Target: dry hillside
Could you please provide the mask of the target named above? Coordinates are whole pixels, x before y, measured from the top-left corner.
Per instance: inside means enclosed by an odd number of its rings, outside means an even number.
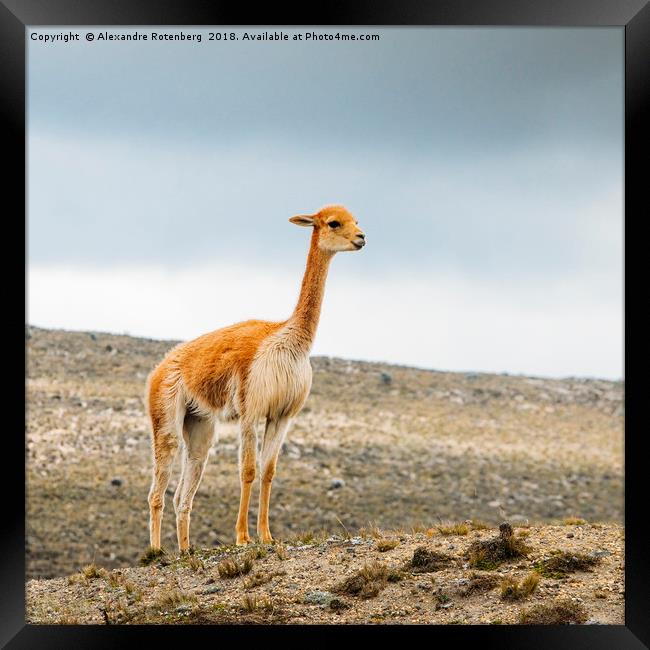
[[[327,535],[355,533],[361,528],[429,530],[442,521],[479,519],[495,525],[506,518],[514,524],[559,522],[566,517],[581,517],[590,522],[623,523],[623,385],[619,382],[578,379],[551,380],[518,376],[441,372],[329,358],[313,358],[314,380],[308,403],[289,434],[280,460],[271,503],[271,528],[276,538],[286,539],[303,531],[327,531]],[[92,563],[107,569],[134,566],[148,543],[148,493],[150,478],[150,440],[142,399],[146,374],[174,343],[99,333],[55,331],[29,327],[26,332],[28,357],[26,442],[27,446],[27,540],[28,578],[47,578],[71,574]],[[217,549],[232,542],[239,495],[236,428],[223,426],[195,501],[192,519],[192,541],[198,549]],[[365,541],[361,544],[331,542],[307,551],[326,568],[333,561],[352,568],[375,553]],[[180,589],[192,591],[212,576],[213,557],[205,550],[205,569],[188,574]],[[127,577],[147,576],[170,583],[170,567],[124,570]],[[164,545],[171,550],[176,545],[171,497],[163,523]],[[589,548],[615,543],[617,527],[579,529],[610,538],[589,540]],[[387,557],[405,561],[417,540],[406,537]],[[289,577],[276,580],[299,580],[301,550],[282,566]],[[61,589],[108,589],[102,580],[68,586],[62,578]],[[403,583],[406,609],[409,589],[427,590],[417,585],[428,577]],[[456,604],[454,612],[435,614],[452,618],[461,615]],[[261,561],[264,568],[275,560],[273,552]],[[361,608],[356,616],[370,616],[375,610]],[[460,548],[472,535],[453,541]],[[401,587],[388,583],[386,594]],[[175,489],[175,474],[168,492]]]
[[[621,526],[593,524],[572,520],[561,526],[486,529],[476,522],[436,527],[417,533],[369,529],[356,536],[301,536],[273,546],[245,548],[226,547],[198,550],[180,558],[174,555],[150,558],[150,565],[108,571],[94,565],[66,578],[27,582],[27,621],[42,624],[256,624],[389,623],[471,624],[624,624],[623,543]]]

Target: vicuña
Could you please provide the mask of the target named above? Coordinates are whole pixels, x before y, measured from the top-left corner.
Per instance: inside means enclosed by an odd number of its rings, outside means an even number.
[[[263,544],[273,540],[269,527],[269,500],[278,456],[290,424],[303,407],[311,388],[312,374],[309,356],[319,319],[329,265],[334,254],[340,251],[360,250],[365,244],[365,236],[352,214],[341,205],[329,205],[314,214],[295,216],[289,220],[296,225],[313,228],[306,267],[298,300],[292,315],[283,322],[250,320],[219,329],[173,348],[148,377],[145,397],[152,427],[153,477],[148,499],[150,508],[150,544],[153,549],[161,549],[161,526],[165,496],[172,464],[178,448],[182,448],[182,470],[173,501],[176,514],[178,543],[181,553],[189,548],[189,526],[193,500],[201,480],[214,435],[216,420],[240,422],[239,470],[241,493],[236,529],[236,544],[249,544],[248,513],[252,484],[256,477],[257,463],[257,444],[256,425],[263,420],[265,424],[260,451],[260,494],[256,533]]]

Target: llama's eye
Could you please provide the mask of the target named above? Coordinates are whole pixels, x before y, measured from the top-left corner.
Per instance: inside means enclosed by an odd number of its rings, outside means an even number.
[[[333,221],[328,222],[329,227],[333,229],[340,227],[341,223],[335,220]]]

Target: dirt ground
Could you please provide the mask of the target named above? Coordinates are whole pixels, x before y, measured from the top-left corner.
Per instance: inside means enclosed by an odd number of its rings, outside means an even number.
[[[487,569],[473,566],[476,557],[468,553],[471,545],[501,538],[499,531],[469,523],[445,534],[435,527],[419,533],[370,529],[357,536],[303,537],[272,546],[232,547],[198,550],[187,556],[163,556],[147,566],[105,570],[92,565],[76,575],[48,580],[30,580],[27,584],[27,622],[47,624],[341,624],[364,623],[492,624],[624,624],[624,585],[623,532],[619,525],[589,524],[577,521],[560,526],[515,527],[513,538],[526,546],[524,554]],[[566,563],[566,571],[549,570],[546,563],[560,558]],[[414,559],[433,553],[438,565],[423,565]],[[504,590],[509,581],[522,591],[512,600]],[[577,568],[578,560],[589,565]]]
[[[441,372],[372,363],[313,357],[314,385],[306,406],[290,431],[279,462],[271,504],[271,531],[283,541],[303,531],[327,531],[327,535],[357,534],[360,528],[426,530],[445,520],[481,519],[489,523],[556,523],[567,517],[581,517],[592,523],[623,523],[623,383],[581,379],[552,380],[519,376]],[[149,430],[142,400],[147,373],[174,343],[92,332],[51,331],[30,327],[26,329],[28,361],[26,435],[27,453],[27,578],[50,578],[74,573],[93,563],[108,570],[134,566],[148,543],[148,493],[151,471]],[[199,549],[218,549],[233,542],[239,491],[237,471],[237,431],[233,426],[221,426],[192,513],[191,542]],[[396,619],[389,596],[399,590],[403,621],[429,615],[434,592],[418,586],[427,576],[389,585],[373,600],[336,614],[300,605],[290,620],[300,622],[300,611],[345,622],[381,615]],[[377,553],[365,542],[357,545],[337,544],[289,552],[291,559],[281,564],[299,591],[319,584],[319,573],[307,573],[301,556],[323,566],[323,580],[333,563],[343,571]],[[623,616],[617,606],[621,584],[613,579],[622,556],[615,554],[603,560],[602,573],[578,575],[591,590],[601,578],[616,584],[615,592],[592,604],[593,615],[604,620]],[[585,540],[588,546],[617,545],[620,529],[609,525],[599,529],[579,527],[573,539],[562,538],[565,528],[535,528],[531,538],[542,546],[544,535],[557,535],[548,544],[571,547],[587,533],[606,537]],[[473,619],[470,598],[434,612],[437,619]],[[169,495],[163,525],[163,545],[175,549],[174,512]],[[122,569],[129,577],[134,570],[166,584],[175,577],[170,568]],[[34,620],[47,620],[41,583],[31,583],[29,593],[42,605],[30,607]],[[496,610],[480,615],[507,620],[517,607],[490,595]],[[417,540],[406,540],[379,558],[393,561],[406,559]],[[209,574],[212,558],[206,556],[206,574],[183,573],[183,589],[193,590]],[[570,580],[555,587],[542,582],[534,599],[572,585]],[[290,579],[279,576],[270,583],[287,600],[291,589],[279,586]],[[230,603],[230,582],[212,600]],[[42,588],[58,594],[65,578]],[[448,581],[465,576],[466,570],[455,568]],[[254,491],[250,521],[254,530],[256,495]],[[177,465],[167,494],[174,494]],[[470,537],[451,540],[460,549]],[[103,583],[94,581],[86,589],[104,589]],[[435,577],[449,590],[444,573]],[[92,608],[81,619],[100,615]],[[262,564],[275,562],[272,551]],[[450,543],[433,537],[427,543]],[[409,597],[411,586],[419,597]]]

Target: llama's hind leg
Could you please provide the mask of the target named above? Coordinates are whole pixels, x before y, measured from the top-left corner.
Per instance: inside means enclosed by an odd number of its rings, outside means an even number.
[[[190,518],[194,497],[201,481],[214,435],[214,421],[210,418],[202,418],[194,416],[186,416],[183,427],[183,471],[174,498],[174,505],[176,513],[178,543],[181,553],[189,549],[189,538]]]
[[[249,543],[252,541],[249,535],[248,522],[248,515],[251,491],[256,474],[257,441],[254,423],[241,420],[240,441],[239,465],[240,473],[240,486],[241,490],[239,511],[236,526],[236,544],[241,545]]]
[[[282,418],[277,420],[267,420],[262,446],[261,457],[261,478],[260,495],[257,526],[257,533],[262,543],[269,543],[273,541],[269,527],[269,509],[271,488],[276,469],[277,459],[287,431],[291,422],[289,418]]]
[[[169,482],[171,469],[178,447],[178,439],[176,433],[165,428],[153,429],[153,476],[148,498],[150,509],[150,546],[155,549],[161,549],[161,526],[164,507],[165,493]]]

